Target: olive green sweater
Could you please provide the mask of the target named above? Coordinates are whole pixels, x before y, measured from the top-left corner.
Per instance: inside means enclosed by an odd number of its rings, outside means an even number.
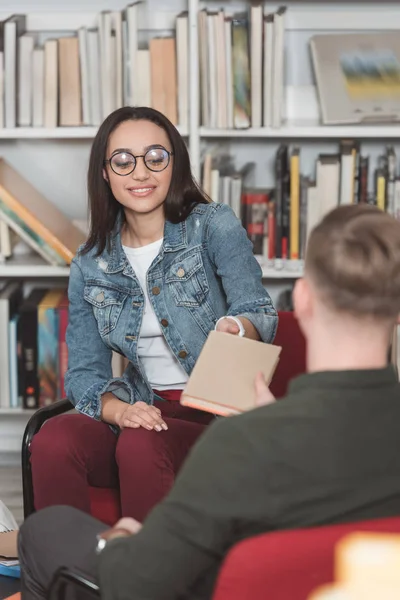
[[[287,397],[283,400],[238,416],[219,420],[209,428],[192,450],[170,494],[149,516],[139,534],[111,542],[99,557],[98,572],[103,600],[123,600],[206,599],[211,597],[220,565],[230,548],[238,541],[261,532],[400,514],[400,386],[390,366],[386,369],[371,371],[324,372],[301,376],[292,382]]]

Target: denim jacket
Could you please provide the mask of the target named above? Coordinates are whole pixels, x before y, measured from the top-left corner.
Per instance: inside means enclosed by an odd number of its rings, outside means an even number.
[[[252,246],[240,222],[228,206],[215,203],[196,205],[185,221],[177,224],[165,222],[163,246],[147,272],[147,284],[149,296],[169,347],[185,371],[190,374],[209,333],[213,329],[218,318],[225,315],[242,316],[251,321],[265,342],[271,342],[275,335],[278,318],[270,297],[262,284],[260,267],[253,255]],[[67,329],[68,369],[65,379],[66,393],[78,411],[96,419],[100,419],[102,393],[111,392],[121,400],[132,404],[140,400],[151,404],[154,396],[137,353],[137,348],[144,308],[144,296],[138,280],[123,250],[118,226],[112,238],[110,250],[105,249],[98,258],[93,250],[86,254],[77,253],[71,264],[69,287],[69,324]],[[130,362],[122,377],[113,379],[111,365],[112,349],[128,357]]]

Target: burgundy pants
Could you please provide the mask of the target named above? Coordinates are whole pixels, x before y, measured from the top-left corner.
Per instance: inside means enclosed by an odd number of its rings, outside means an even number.
[[[38,510],[51,505],[70,505],[90,514],[89,487],[120,488],[122,516],[130,516],[142,521],[153,507],[164,498],[173,485],[176,476],[188,452],[214,416],[203,412],[181,406],[177,400],[180,396],[180,391],[169,391],[162,395],[173,400],[155,401],[168,425],[168,430],[159,432],[147,430],[143,428],[135,429],[125,428],[117,437],[106,424],[80,414],[69,414],[57,416],[48,421],[34,437],[31,444],[31,459],[35,508]]]

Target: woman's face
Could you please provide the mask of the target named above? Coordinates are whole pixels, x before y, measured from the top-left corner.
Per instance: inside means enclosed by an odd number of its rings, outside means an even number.
[[[166,132],[161,127],[147,120],[129,120],[120,124],[109,136],[106,155],[108,162],[103,172],[105,178],[109,183],[115,199],[124,207],[125,212],[145,214],[163,210],[163,204],[167,195],[171,181],[173,156],[169,156],[165,151],[171,152],[172,148]],[[136,167],[132,169],[136,161]],[[133,159],[132,156],[140,158]]]

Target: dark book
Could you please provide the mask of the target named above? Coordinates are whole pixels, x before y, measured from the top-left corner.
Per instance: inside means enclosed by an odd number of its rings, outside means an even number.
[[[28,409],[37,408],[39,405],[39,399],[38,358],[37,332],[38,330],[38,306],[46,293],[47,289],[34,289],[23,302],[20,308],[20,317],[18,323],[18,343],[21,347],[22,362],[22,366],[20,375],[19,388],[22,392],[22,397],[23,407]]]
[[[255,255],[263,255],[265,242],[267,231],[267,225],[268,203],[269,197],[265,190],[253,190],[245,190],[242,196],[242,221],[249,238],[253,244],[253,250]]]
[[[358,179],[359,183],[358,188],[358,203],[367,203],[368,199],[368,188],[369,166],[369,156],[361,156],[359,163],[359,174]]]
[[[276,223],[275,244],[275,258],[279,259],[287,257],[288,253],[289,216],[289,204],[290,200],[289,191],[290,183],[289,170],[288,147],[282,143],[278,149],[275,162],[275,219]]]

